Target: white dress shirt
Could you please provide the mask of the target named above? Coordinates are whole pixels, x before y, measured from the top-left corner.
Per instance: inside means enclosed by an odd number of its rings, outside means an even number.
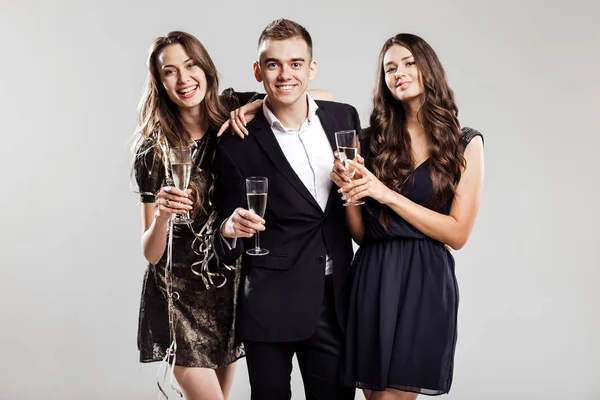
[[[312,195],[323,211],[325,209],[332,184],[330,176],[334,161],[334,154],[326,134],[316,113],[318,106],[310,95],[306,93],[308,104],[308,116],[298,131],[284,126],[267,106],[267,96],[263,102],[262,110],[287,160],[304,185]],[[333,272],[331,259],[328,254],[325,272],[327,276]]]

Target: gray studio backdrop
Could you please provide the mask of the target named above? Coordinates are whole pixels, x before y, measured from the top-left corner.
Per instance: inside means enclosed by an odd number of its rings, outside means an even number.
[[[462,125],[474,127],[485,135],[486,177],[479,217],[467,247],[455,253],[461,296],[454,385],[448,399],[474,400],[517,399],[600,399],[599,283],[600,275],[598,193],[599,108],[600,34],[597,1],[356,1],[242,2],[210,1],[105,1],[3,2],[0,9],[1,58],[0,67],[0,163],[2,174],[0,248],[0,399],[155,399],[157,364],[139,365],[136,345],[137,313],[145,263],[140,250],[140,205],[129,187],[130,155],[127,144],[136,124],[136,109],[145,79],[147,47],[155,37],[177,28],[197,35],[209,50],[222,76],[222,87],[260,91],[250,68],[256,56],[256,40],[264,25],[282,15],[304,24],[312,34],[319,73],[312,87],[330,90],[339,101],[355,105],[367,127],[378,52],[385,39],[401,31],[417,33],[429,41],[440,56],[457,97]],[[231,399],[250,398],[244,360],[239,365]],[[294,399],[305,399],[297,367],[292,378]]]

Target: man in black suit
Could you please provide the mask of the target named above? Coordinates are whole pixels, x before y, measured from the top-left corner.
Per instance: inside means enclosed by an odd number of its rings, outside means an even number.
[[[316,74],[316,64],[312,57],[312,42],[309,34],[303,27],[292,21],[281,19],[273,22],[261,33],[258,49],[259,60],[253,65],[256,80],[263,83],[267,96],[255,119],[246,127],[250,134],[243,140],[236,136],[225,136],[218,145],[216,159],[215,202],[218,212],[215,247],[225,263],[232,264],[243,254],[237,317],[237,334],[245,346],[253,400],[291,399],[290,380],[293,354],[297,355],[307,399],[311,400],[354,399],[355,388],[340,387],[339,377],[347,294],[350,288],[350,267],[353,253],[350,235],[346,227],[344,206],[335,186],[330,179],[336,147],[334,132],[342,130],[360,130],[359,114],[349,105],[324,101],[314,101],[307,92],[308,83]],[[253,176],[268,177],[268,199],[264,220],[246,208],[245,178]],[[242,250],[253,247],[252,236],[259,230],[261,246],[271,252],[264,256],[249,256]]]

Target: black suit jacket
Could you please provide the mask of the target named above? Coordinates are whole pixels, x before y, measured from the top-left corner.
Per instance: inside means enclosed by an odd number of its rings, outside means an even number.
[[[346,226],[345,212],[337,186],[333,183],[326,207],[323,211],[289,164],[261,110],[247,128],[250,134],[243,140],[236,136],[226,136],[218,143],[215,161],[216,178],[214,203],[218,211],[217,228],[238,207],[247,208],[245,189],[245,177],[264,176],[268,178],[268,198],[265,216],[266,230],[260,233],[261,246],[269,250],[271,254],[264,256],[247,256],[243,250],[254,246],[254,239],[238,239],[236,247],[229,251],[216,229],[215,249],[225,263],[232,264],[242,254],[242,274],[239,291],[237,317],[238,339],[265,342],[297,341],[308,338],[315,330],[321,310],[324,289],[326,254],[332,258],[336,312],[341,329],[345,328],[345,317],[350,281],[350,269],[353,252],[351,238]],[[332,152],[336,150],[335,131],[351,129],[360,132],[359,115],[352,106],[334,102],[318,101],[317,114],[330,142]]]

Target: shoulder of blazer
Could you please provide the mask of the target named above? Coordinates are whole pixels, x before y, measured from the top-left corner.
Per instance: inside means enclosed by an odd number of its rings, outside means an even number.
[[[238,148],[243,147],[245,144],[246,139],[243,139],[236,135],[228,131],[227,131],[219,138],[217,146],[223,148],[229,152],[229,153],[236,152]]]
[[[356,110],[353,106],[349,104],[329,101],[321,100],[315,100],[316,103],[322,111],[328,112],[336,114],[341,113],[349,113],[353,114]]]
[[[243,139],[227,130],[220,138],[219,145],[232,154],[246,154],[250,149],[254,149],[253,144],[257,143],[255,136],[259,131],[266,129],[270,129],[265,117],[261,110],[259,111],[254,119],[247,124],[246,128],[249,134]]]

